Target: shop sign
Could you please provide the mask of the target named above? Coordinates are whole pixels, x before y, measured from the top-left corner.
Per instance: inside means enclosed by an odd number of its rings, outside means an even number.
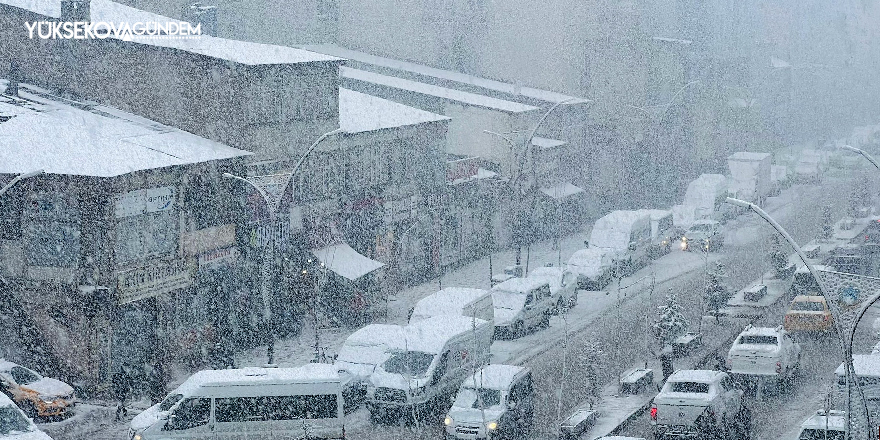
[[[176,188],[172,186],[138,190],[129,192],[121,196],[116,200],[115,207],[115,214],[116,218],[121,218],[139,215],[147,213],[163,212],[173,210],[176,197]]]
[[[249,236],[249,246],[256,248],[262,248],[268,246],[274,232],[275,247],[279,249],[284,249],[289,241],[290,233],[290,223],[285,221],[278,221],[273,228],[271,225],[256,225],[251,230]]]
[[[224,265],[229,265],[234,263],[238,258],[240,253],[236,247],[230,247],[229,248],[219,249],[207,252],[199,256],[198,259],[199,270],[219,268]]]
[[[192,283],[192,278],[190,273],[179,259],[172,262],[156,262],[144,267],[129,270],[118,273],[118,288],[120,305],[169,293],[175,290],[189,287]]]
[[[230,224],[208,228],[183,234],[181,238],[181,246],[185,254],[190,256],[204,253],[210,251],[231,246],[235,243],[235,225]]]

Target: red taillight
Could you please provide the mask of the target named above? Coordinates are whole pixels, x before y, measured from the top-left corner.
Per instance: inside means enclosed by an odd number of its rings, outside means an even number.
[[[829,320],[829,316],[827,315],[823,315],[823,321],[826,322]]]
[[[782,367],[780,362],[777,362],[776,365],[776,373],[781,373],[782,371]]]
[[[652,405],[650,412],[651,419],[656,421],[657,420],[657,416],[658,410],[656,406],[657,405]]]

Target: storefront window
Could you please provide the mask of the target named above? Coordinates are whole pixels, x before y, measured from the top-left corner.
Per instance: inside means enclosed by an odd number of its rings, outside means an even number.
[[[28,219],[27,226],[24,231],[26,246],[27,264],[31,266],[70,268],[78,267],[80,254],[80,214],[75,198],[62,194],[39,193],[30,195],[28,199],[27,215]]]

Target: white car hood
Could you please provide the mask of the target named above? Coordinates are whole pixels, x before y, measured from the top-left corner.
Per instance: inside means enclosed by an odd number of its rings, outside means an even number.
[[[449,412],[449,415],[453,420],[455,424],[465,423],[472,424],[483,424],[485,415],[485,422],[497,421],[505,411],[501,406],[495,406],[486,409],[481,413],[480,409],[471,408],[452,407]]]
[[[370,381],[373,386],[390,388],[404,390],[423,387],[428,383],[428,378],[413,378],[408,380],[403,375],[394,373],[389,373],[380,368],[379,367],[370,377]]]
[[[165,413],[159,410],[159,403],[142,412],[133,418],[130,425],[131,429],[137,432],[141,432],[146,429],[162,420]]]
[[[497,326],[503,326],[511,323],[514,319],[519,313],[519,310],[515,310],[504,308],[499,308],[495,307],[494,310],[494,324]]]
[[[59,380],[45,377],[37,381],[21,386],[30,389],[38,393],[43,396],[55,397],[70,396],[73,392],[73,388],[69,385]]]
[[[373,372],[376,366],[373,364],[357,363],[337,360],[335,366],[340,370],[345,370],[353,379],[360,380],[366,380]]]

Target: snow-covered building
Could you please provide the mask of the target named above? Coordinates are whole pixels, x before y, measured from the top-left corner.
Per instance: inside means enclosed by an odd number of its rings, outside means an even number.
[[[60,377],[72,377],[92,383],[109,380],[110,374],[122,364],[137,365],[154,362],[158,351],[175,357],[192,348],[181,345],[183,335],[219,318],[209,310],[234,310],[242,321],[251,318],[253,310],[230,308],[227,295],[237,281],[232,277],[217,280],[213,268],[236,264],[236,232],[242,209],[239,189],[219,180],[223,172],[241,173],[250,153],[110,107],[56,97],[40,87],[19,85],[18,96],[0,95],[0,182],[6,183],[17,175],[42,169],[43,174],[20,181],[0,196],[0,276],[11,285],[15,301],[24,313],[17,314],[20,327],[38,329],[40,338],[22,343],[44,345],[43,358],[31,360]],[[213,197],[213,203],[205,203],[206,193]],[[6,89],[7,81],[1,80],[0,90]]]

